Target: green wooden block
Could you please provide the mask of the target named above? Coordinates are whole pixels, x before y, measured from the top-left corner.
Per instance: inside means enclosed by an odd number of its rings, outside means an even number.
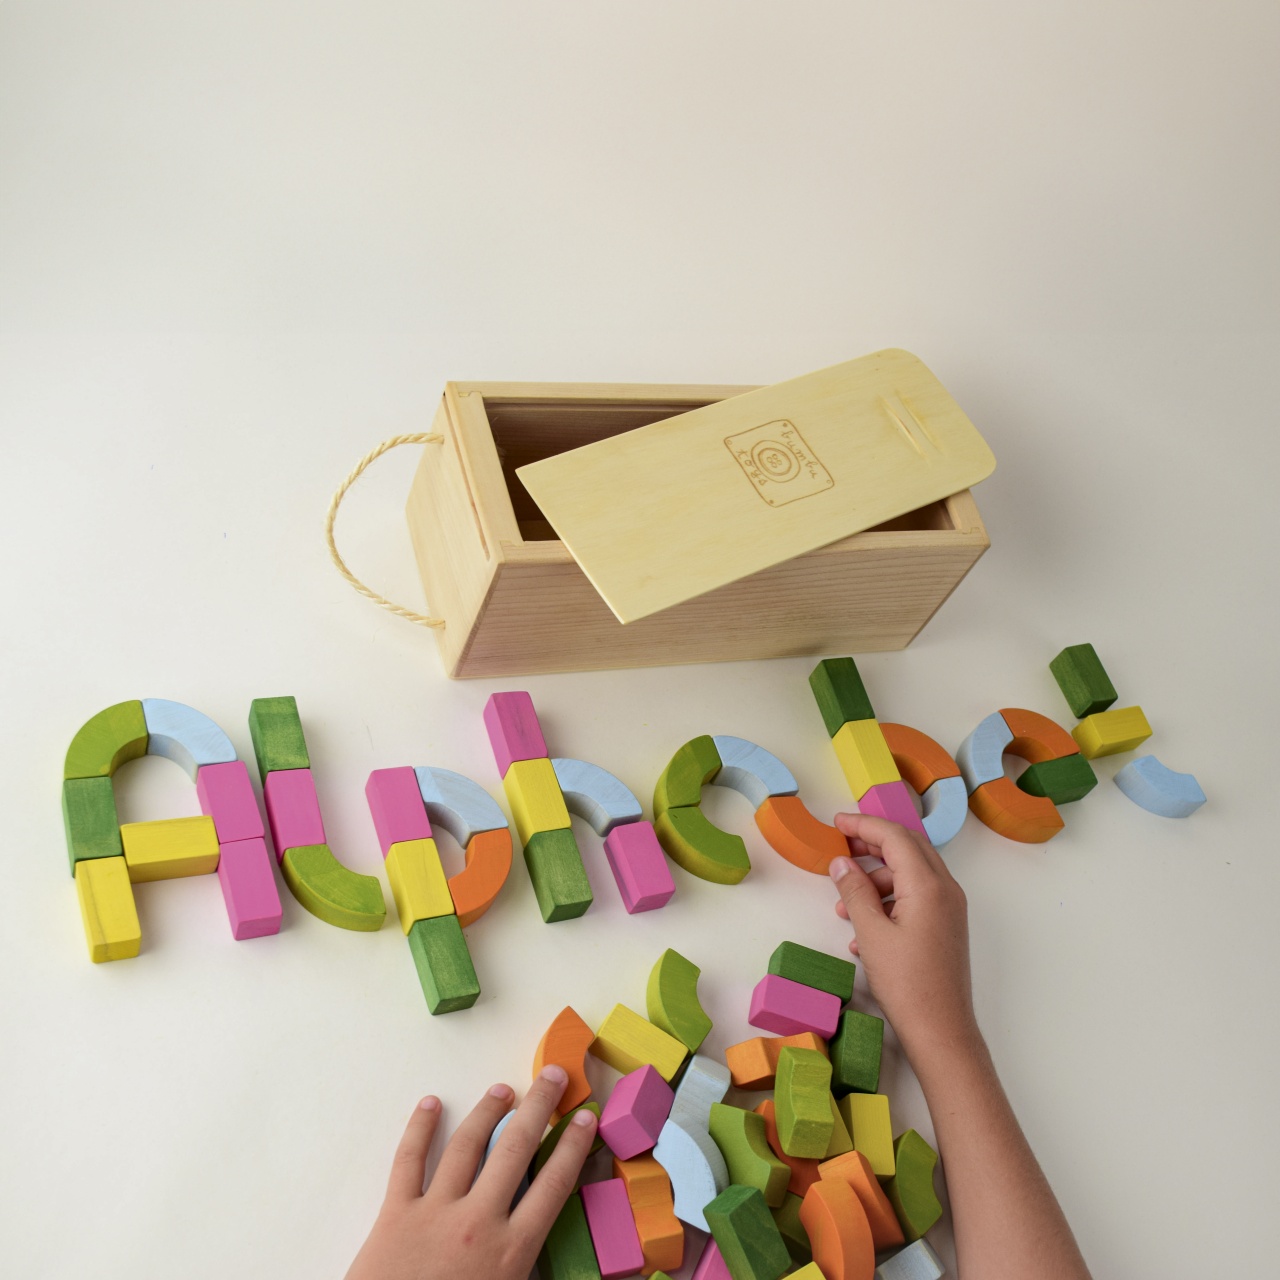
[[[569,1198],[553,1224],[538,1259],[538,1270],[541,1280],[602,1280],[580,1195],[575,1191]]]
[[[650,972],[646,993],[646,1009],[649,1020],[684,1044],[692,1053],[696,1053],[713,1024],[698,1000],[697,989],[701,969],[675,950],[667,949]]]
[[[778,1280],[791,1268],[790,1254],[760,1190],[754,1187],[730,1185],[707,1205],[704,1212],[709,1229],[734,1280]]]
[[[799,943],[784,941],[773,951],[768,964],[768,974],[785,978],[836,996],[843,1002],[848,1002],[852,996],[857,967],[851,962],[810,948]]]
[[[745,842],[738,836],[718,828],[695,806],[672,807],[657,815],[654,822],[654,830],[664,850],[675,863],[691,874],[713,883],[738,884],[748,873],[751,865]]]
[[[784,1153],[790,1156],[824,1159],[830,1145],[834,1124],[831,1112],[831,1064],[826,1056],[816,1050],[787,1045],[780,1050],[775,1081],[775,1114],[779,1139]]]
[[[64,765],[64,779],[110,777],[124,762],[146,755],[149,737],[141,700],[130,700],[107,707],[86,721],[75,734],[66,754]]]
[[[788,1192],[781,1205],[773,1209],[773,1217],[790,1255],[795,1265],[802,1266],[812,1260],[812,1250],[810,1240],[800,1218],[801,1196]]]
[[[836,1034],[829,1043],[830,1060],[832,1069],[832,1091],[838,1098],[853,1092],[876,1093],[878,1088],[882,1054],[884,1027],[884,1019],[847,1008],[841,1015]]]
[[[544,922],[556,922],[581,916],[588,910],[594,899],[575,836],[569,828],[534,832],[524,848],[524,858]]]
[[[63,779],[62,806],[71,871],[74,876],[76,862],[86,859],[124,855],[111,777],[100,777]]]
[[[1087,643],[1066,647],[1050,662],[1049,668],[1073,713],[1080,719],[1108,708],[1117,700],[1117,693],[1093,646]]]
[[[285,881],[299,903],[315,916],[336,927],[359,931],[378,931],[385,921],[386,909],[380,881],[375,877],[354,872],[338,861],[327,844],[295,847],[286,851],[280,861]]]
[[[774,1154],[768,1143],[764,1118],[759,1114],[719,1102],[711,1104],[709,1132],[725,1159],[731,1184],[759,1189],[770,1208],[780,1206],[785,1198],[791,1174],[791,1169]]]
[[[853,721],[875,719],[875,713],[856,665],[852,657],[822,660],[810,674],[809,682],[829,736],[834,737],[844,724]]]
[[[1088,760],[1081,753],[1031,764],[1017,779],[1017,785],[1028,794],[1048,798],[1056,804],[1066,804],[1081,799],[1097,785],[1097,776]]]
[[[253,699],[249,714],[249,727],[260,777],[264,782],[268,773],[274,771],[310,768],[310,761],[295,698],[288,696]]]
[[[471,1007],[479,997],[480,986],[457,915],[447,915],[415,922],[408,935],[408,942],[431,1015],[447,1013]]]
[[[550,1130],[543,1138],[535,1155],[530,1176],[535,1176],[542,1168],[550,1157],[576,1113],[585,1110],[595,1115],[598,1121],[601,1114],[601,1105],[593,1100],[588,1102],[567,1112]],[[592,1155],[604,1145],[597,1128],[597,1133],[590,1150]]]
[[[908,1243],[920,1238],[940,1219],[942,1209],[933,1187],[933,1173],[938,1155],[914,1129],[908,1129],[894,1141],[895,1173],[883,1186],[893,1207]]]
[[[655,816],[670,808],[696,806],[700,803],[702,787],[712,781],[723,765],[712,736],[702,735],[683,744],[675,753],[661,775],[655,788],[653,807]]]

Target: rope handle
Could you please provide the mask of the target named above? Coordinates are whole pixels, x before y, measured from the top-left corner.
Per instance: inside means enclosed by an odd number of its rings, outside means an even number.
[[[439,433],[415,433],[395,436],[383,441],[360,460],[335,492],[328,508],[325,523],[325,537],[331,559],[338,570],[351,586],[363,595],[396,615],[414,623],[437,630],[445,628],[445,619],[426,616],[394,603],[367,586],[350,571],[336,547],[334,528],[337,512],[344,497],[353,484],[372,462],[394,447],[409,444],[441,444],[445,438]]]

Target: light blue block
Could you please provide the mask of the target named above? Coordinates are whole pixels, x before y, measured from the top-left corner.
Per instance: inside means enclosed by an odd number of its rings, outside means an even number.
[[[968,815],[968,791],[964,777],[955,776],[936,780],[926,791],[922,799],[923,814],[922,821],[927,836],[936,849],[940,849],[958,834]]]
[[[652,1154],[669,1176],[672,1186],[675,1216],[689,1225],[704,1231],[709,1230],[704,1213],[705,1206],[729,1185],[729,1174],[723,1155],[707,1131],[693,1128],[687,1129],[669,1119],[663,1126]]]
[[[787,767],[775,756],[760,746],[738,737],[719,735],[712,738],[722,761],[722,767],[714,780],[715,784],[733,789],[746,797],[755,810],[770,796],[797,795],[799,788],[798,783]]]
[[[964,741],[954,755],[969,794],[985,783],[999,778],[1004,775],[1003,756],[1004,750],[1013,740],[1013,734],[1002,716],[997,712],[986,717]]]
[[[884,1261],[874,1271],[875,1280],[941,1280],[945,1273],[941,1260],[925,1239],[921,1238]]]
[[[600,837],[606,836],[615,826],[643,819],[643,809],[637,798],[616,776],[600,767],[578,759],[553,758],[552,765],[567,807],[571,813],[584,819]]]
[[[431,823],[443,827],[464,849],[474,835],[484,831],[503,829],[509,825],[505,815],[494,799],[478,784],[466,776],[441,768],[420,765],[415,770],[419,788]]]
[[[165,757],[179,763],[195,782],[198,769],[203,765],[233,762],[237,759],[237,753],[229,738],[218,725],[207,716],[184,704],[164,699],[142,699],[143,713],[149,736],[147,754]]]
[[[1115,783],[1127,797],[1144,809],[1157,815],[1172,818],[1186,818],[1206,802],[1206,797],[1194,775],[1170,770],[1155,757],[1149,755],[1135,758],[1115,775]]]
[[[477,1174],[477,1179],[495,1148],[499,1140],[507,1127],[515,1117],[517,1109],[513,1108],[504,1115],[495,1128],[487,1145],[486,1150]],[[529,1179],[527,1173],[522,1178],[515,1193],[512,1204],[517,1203],[529,1189]]]

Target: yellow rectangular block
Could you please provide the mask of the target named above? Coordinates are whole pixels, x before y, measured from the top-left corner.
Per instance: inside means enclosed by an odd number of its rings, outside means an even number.
[[[404,934],[408,935],[416,921],[456,914],[437,847],[433,839],[423,838],[391,844],[384,863]]]
[[[831,1139],[825,1158],[829,1160],[848,1153],[854,1149],[853,1142],[847,1125],[837,1105],[836,1100],[832,1096],[831,1101],[831,1108],[833,1120],[833,1127]]]
[[[831,740],[855,800],[860,798],[873,786],[899,780],[900,775],[878,721],[872,719],[846,722]]]
[[[139,954],[141,933],[125,858],[118,856],[82,860],[76,863],[75,881],[90,957],[94,963],[133,957]]]
[[[212,816],[201,816],[125,824],[119,829],[130,880],[137,883],[217,872],[219,860],[219,845]]]
[[[877,1178],[884,1179],[894,1176],[896,1166],[888,1095],[852,1093],[839,1100],[838,1109],[849,1131],[854,1149],[866,1158]]]
[[[670,1082],[683,1063],[688,1053],[685,1045],[624,1005],[618,1004],[606,1018],[589,1049],[591,1053],[615,1069],[626,1074],[648,1064],[652,1065],[666,1082]]]
[[[550,759],[541,758],[512,762],[502,782],[511,808],[521,843],[526,844],[535,832],[569,828],[570,817]]]
[[[1119,753],[1135,748],[1152,735],[1152,730],[1141,708],[1134,706],[1125,708],[1114,708],[1091,715],[1080,721],[1071,732],[1084,757],[1091,760],[1100,756]]]

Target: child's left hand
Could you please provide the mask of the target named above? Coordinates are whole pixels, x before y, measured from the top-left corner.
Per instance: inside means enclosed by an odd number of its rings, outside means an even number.
[[[596,1133],[595,1117],[588,1111],[579,1112],[517,1206],[510,1206],[568,1081],[562,1068],[548,1065],[534,1083],[476,1178],[493,1129],[513,1104],[514,1093],[507,1085],[495,1085],[460,1125],[445,1150],[429,1187],[423,1190],[427,1154],[441,1119],[441,1104],[437,1098],[425,1097],[413,1113],[395,1156],[385,1200],[369,1236],[347,1274],[347,1280],[452,1280],[462,1276],[483,1276],[487,1280],[526,1280],[555,1219],[573,1190]]]

